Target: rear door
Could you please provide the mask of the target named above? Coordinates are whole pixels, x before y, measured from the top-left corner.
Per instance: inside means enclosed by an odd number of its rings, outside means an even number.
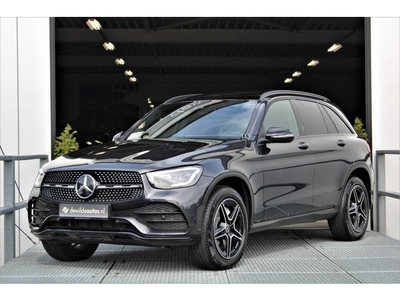
[[[318,211],[332,208],[336,206],[338,202],[345,177],[351,167],[353,161],[353,157],[350,145],[347,136],[352,133],[342,121],[343,127],[339,129],[332,120],[335,116],[339,118],[331,109],[322,103],[317,103],[313,101],[296,100],[295,105],[304,125],[304,130],[309,140],[310,146],[314,155],[315,164],[314,169],[313,191],[314,197],[311,210]]]

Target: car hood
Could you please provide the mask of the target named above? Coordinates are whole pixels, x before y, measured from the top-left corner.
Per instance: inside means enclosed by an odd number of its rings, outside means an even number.
[[[125,142],[113,142],[84,148],[54,160],[42,167],[45,172],[50,169],[58,168],[73,167],[84,165],[97,165],[101,163],[125,163],[126,168],[132,168],[131,164],[137,164],[136,169],[142,169],[142,171],[147,171],[151,169],[172,167],[184,164],[191,164],[196,163],[206,158],[217,156],[221,154],[242,148],[245,142],[241,141],[232,141],[228,142],[212,140],[152,140],[140,140]],[[121,164],[118,168],[124,168]]]

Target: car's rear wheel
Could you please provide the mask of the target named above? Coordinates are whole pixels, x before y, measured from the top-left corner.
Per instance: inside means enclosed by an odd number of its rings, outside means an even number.
[[[52,257],[58,260],[63,261],[75,261],[84,260],[88,258],[93,255],[99,245],[96,243],[92,244],[92,243],[88,244],[82,243],[84,244],[76,243],[59,243],[51,242],[43,240],[42,244],[46,252]]]
[[[370,203],[368,191],[365,185],[361,179],[357,177],[352,177],[347,182],[341,198],[338,214],[332,219],[328,220],[330,230],[335,239],[345,241],[353,241],[362,238],[366,231],[369,219],[369,203]]]
[[[218,270],[228,269],[234,266],[242,257],[247,240],[248,234],[248,221],[247,212],[241,196],[232,188],[225,186],[219,186],[213,192],[206,207],[203,219],[201,238],[197,244],[189,248],[190,254],[195,264],[203,269]]]

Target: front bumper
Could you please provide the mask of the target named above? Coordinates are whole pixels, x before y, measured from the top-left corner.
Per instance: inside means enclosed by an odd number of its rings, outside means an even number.
[[[59,210],[60,205],[41,198],[30,200],[28,204],[28,215],[30,222],[31,232],[41,240],[64,242],[130,244],[134,244],[154,246],[165,246],[188,245],[192,244],[196,242],[196,229],[192,222],[187,219],[179,208],[169,203],[151,203],[134,209],[110,210],[108,218],[102,219],[79,217],[60,217]]]
[[[204,194],[210,183],[210,178],[204,177],[193,187],[170,190],[159,190],[151,188],[145,183],[143,196],[134,200],[123,202],[102,203],[108,206],[108,216],[100,218],[93,216],[74,216],[70,217],[60,214],[62,206],[65,202],[55,201],[37,193],[28,201],[28,216],[32,234],[42,240],[72,243],[100,243],[155,246],[179,246],[195,244],[199,240],[202,215]],[[83,207],[91,207],[88,203],[82,202]]]

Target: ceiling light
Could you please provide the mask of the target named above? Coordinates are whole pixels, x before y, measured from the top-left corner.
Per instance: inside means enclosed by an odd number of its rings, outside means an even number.
[[[334,44],[326,51],[329,52],[335,52],[342,48],[342,45],[340,44]]]
[[[151,99],[149,98],[147,98],[147,101],[150,105],[151,103]]]
[[[88,19],[86,23],[89,28],[93,31],[94,30],[100,30],[101,28],[101,26],[99,22],[95,19]]]
[[[130,70],[127,70],[123,73],[127,76],[132,76],[133,74],[134,73]]]
[[[115,47],[113,43],[109,42],[107,42],[103,43],[103,45],[104,49],[108,51],[111,50],[109,51],[115,50]]]
[[[154,105],[152,104],[149,105],[150,108],[154,108]]]
[[[136,77],[130,77],[129,80],[131,82],[136,82],[137,81]]]
[[[119,65],[124,65],[125,63],[125,61],[121,58],[117,58],[115,61],[116,64]]]
[[[303,74],[299,71],[295,71],[292,75],[292,77],[298,77],[302,75]]]
[[[313,60],[311,61],[306,65],[312,67],[313,67],[319,64],[319,61],[317,60]]]
[[[290,83],[294,80],[291,78],[286,78],[284,81],[284,83]]]

